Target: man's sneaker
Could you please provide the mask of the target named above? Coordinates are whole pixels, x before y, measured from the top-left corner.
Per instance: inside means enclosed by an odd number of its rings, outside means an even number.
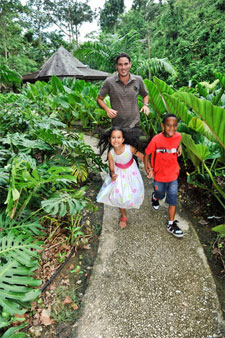
[[[177,226],[178,221],[176,220],[172,223],[174,224],[171,224],[167,223],[167,231],[176,237],[183,237],[184,235],[183,231]]]
[[[154,210],[158,210],[160,205],[159,204],[159,200],[155,198],[155,195],[153,191],[152,196],[152,206]]]

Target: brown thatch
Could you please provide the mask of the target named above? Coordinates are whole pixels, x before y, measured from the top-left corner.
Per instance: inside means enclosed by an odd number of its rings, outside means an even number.
[[[49,59],[41,68],[39,71],[33,73],[27,74],[23,76],[23,82],[34,82],[38,80],[42,80],[47,81],[54,75],[60,78],[69,77],[73,77],[79,79],[83,79],[88,81],[95,80],[103,80],[112,74],[101,71],[92,69],[82,63],[64,48],[60,47]]]

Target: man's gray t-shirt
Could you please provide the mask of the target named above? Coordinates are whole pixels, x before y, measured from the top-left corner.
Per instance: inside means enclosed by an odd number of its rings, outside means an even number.
[[[106,79],[103,84],[99,92],[99,96],[104,97],[109,94],[110,100],[111,108],[117,111],[117,116],[112,119],[112,125],[117,126],[123,128],[132,128],[139,124],[140,116],[137,96],[139,94],[143,97],[148,96],[148,92],[141,77],[136,75],[130,74],[130,79],[126,85],[120,80],[118,75],[115,75]]]

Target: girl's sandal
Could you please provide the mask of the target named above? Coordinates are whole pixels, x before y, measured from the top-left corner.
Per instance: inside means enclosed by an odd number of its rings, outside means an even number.
[[[120,228],[126,228],[127,224],[127,222],[126,224],[127,218],[125,217],[121,217],[120,220],[119,224]]]

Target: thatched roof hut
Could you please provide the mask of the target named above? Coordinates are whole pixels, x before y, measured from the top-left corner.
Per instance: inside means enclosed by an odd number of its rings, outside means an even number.
[[[39,71],[24,75],[23,78],[23,82],[29,82],[33,83],[38,80],[43,81],[47,81],[54,75],[60,78],[71,77],[78,79],[83,79],[87,81],[99,80],[103,80],[112,74],[101,71],[92,69],[85,65],[76,58],[63,47],[61,46],[48,60],[41,68]]]

